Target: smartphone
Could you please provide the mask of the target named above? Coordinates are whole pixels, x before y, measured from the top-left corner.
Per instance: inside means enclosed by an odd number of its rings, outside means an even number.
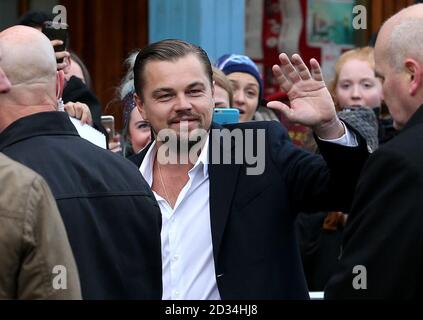
[[[213,118],[213,122],[217,123],[221,125],[233,123],[237,123],[239,122],[240,114],[238,109],[234,108],[215,108],[214,111]]]
[[[51,40],[59,40],[63,41],[63,45],[58,45],[54,47],[55,52],[58,52],[67,51],[67,50],[69,46],[69,38],[68,25],[64,23],[60,23],[49,21],[47,21],[43,23],[42,32]],[[63,58],[59,59],[57,59],[57,63],[61,63],[63,62]]]
[[[108,134],[110,142],[114,137],[115,135],[115,120],[113,116],[109,115],[103,115],[105,116],[101,116],[101,123],[102,125],[105,129]]]

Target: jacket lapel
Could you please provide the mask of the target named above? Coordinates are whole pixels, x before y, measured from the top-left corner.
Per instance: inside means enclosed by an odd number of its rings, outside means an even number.
[[[225,228],[230,211],[241,165],[235,164],[235,150],[233,142],[229,149],[225,149],[223,144],[219,135],[212,135],[213,129],[220,131],[223,127],[213,125],[210,135],[209,144],[209,165],[208,169],[209,173],[210,189],[209,199],[210,211],[211,227],[213,246],[214,257],[216,262],[218,256]],[[220,150],[221,159],[224,153],[230,152],[231,164],[218,164],[224,162],[213,164],[213,145]],[[131,158],[132,160],[139,168],[151,144],[141,152]]]
[[[227,221],[231,208],[235,190],[241,165],[235,164],[234,145],[232,142],[230,149],[225,150],[219,135],[215,135],[211,134],[209,141],[209,169],[210,191],[209,199],[212,237],[213,245],[213,249],[215,261],[217,261]],[[213,160],[212,155],[214,151],[214,147],[220,149],[220,160],[225,152],[230,152],[231,156],[231,164],[213,164]],[[220,131],[223,127],[214,127],[211,128]]]
[[[153,141],[152,141],[140,152],[129,157],[128,160],[129,160],[135,164],[139,169],[148,151],[153,143]]]

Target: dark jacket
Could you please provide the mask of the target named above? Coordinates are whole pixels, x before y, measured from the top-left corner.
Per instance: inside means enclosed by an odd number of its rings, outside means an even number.
[[[44,112],[25,117],[16,121],[0,134],[0,150],[13,159],[31,168],[42,176],[47,182],[56,200],[65,225],[80,275],[83,299],[160,299],[162,290],[160,241],[161,219],[159,208],[149,187],[135,166],[124,158],[102,149],[79,137],[77,132],[65,112]]]
[[[218,138],[211,136],[209,153],[210,207],[212,236],[217,285],[222,299],[309,299],[299,252],[294,224],[298,211],[313,212],[320,210],[348,210],[357,178],[368,153],[362,139],[358,138],[360,145],[354,148],[320,142],[319,146],[326,161],[320,156],[308,153],[294,146],[289,139],[286,131],[279,123],[272,121],[265,121],[224,126],[231,130],[240,129],[244,136],[247,129],[263,129],[265,133],[264,150],[260,156],[264,161],[264,172],[260,175],[247,175],[247,164],[235,164],[235,143],[227,149],[219,140],[217,144],[221,156],[226,152],[231,152],[232,164],[213,164],[213,141]],[[139,167],[148,149],[146,148],[132,159]],[[257,155],[258,140],[254,140],[252,144]],[[211,128],[221,131],[222,127],[215,125]]]
[[[325,290],[325,297],[331,299],[400,299],[421,298],[423,294],[423,214],[423,110],[421,106],[395,138],[381,146],[369,159],[360,178],[352,208],[349,214],[344,236],[340,265]],[[356,290],[353,286],[354,280],[357,288],[367,288]]]

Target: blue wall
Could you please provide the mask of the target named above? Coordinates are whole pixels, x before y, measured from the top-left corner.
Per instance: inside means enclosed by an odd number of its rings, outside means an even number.
[[[200,46],[206,50],[211,60],[213,61],[224,53],[244,53],[244,16],[245,7],[244,0],[149,0],[149,43],[168,38],[175,38],[182,39]]]

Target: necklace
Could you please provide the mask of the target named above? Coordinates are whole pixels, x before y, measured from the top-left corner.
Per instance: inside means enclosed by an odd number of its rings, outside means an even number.
[[[160,180],[165,193],[166,199],[170,204],[171,200],[169,196],[163,180],[161,169],[159,162],[156,160],[157,165],[159,173]]]

